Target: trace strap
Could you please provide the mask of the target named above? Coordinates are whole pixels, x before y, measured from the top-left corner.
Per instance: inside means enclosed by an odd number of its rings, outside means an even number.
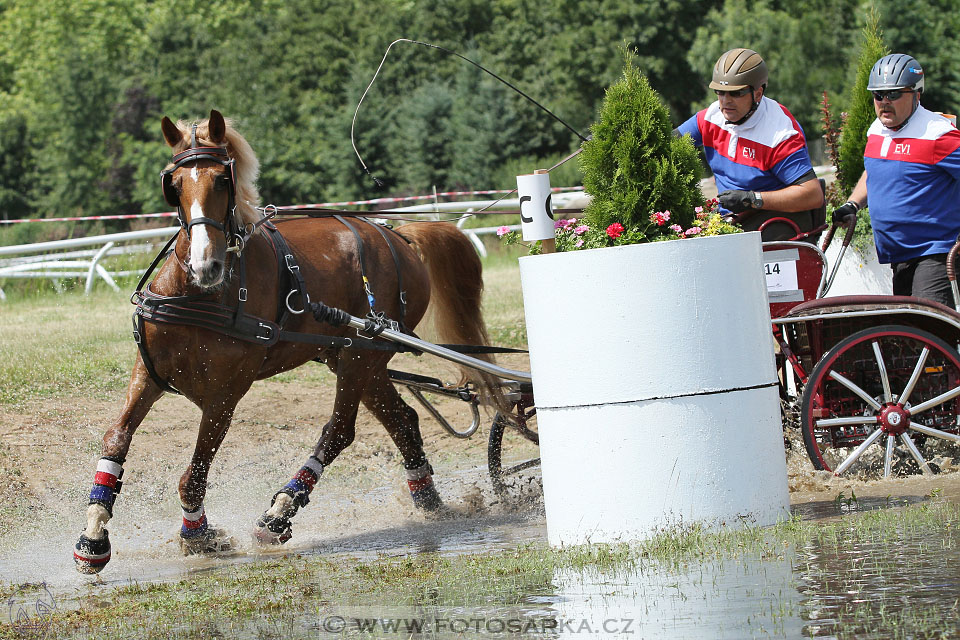
[[[375,338],[388,328],[395,330],[403,324],[374,311],[374,301],[365,274],[363,280],[370,299],[371,311],[360,334],[365,340],[359,342],[349,337],[287,331],[281,328],[291,314],[299,314],[309,310],[317,321],[335,327],[349,324],[352,317],[348,312],[311,300],[306,292],[306,285],[293,252],[275,225],[262,220],[265,238],[273,249],[277,261],[280,292],[276,322],[245,313],[244,309],[248,294],[244,253],[238,251],[235,259],[239,279],[235,305],[224,302],[230,295],[229,291],[214,300],[208,294],[173,296],[164,296],[153,291],[147,281],[163,259],[167,257],[179,234],[173,236],[160,251],[140,280],[130,301],[137,306],[133,315],[134,329],[133,334],[145,367],[152,380],[165,391],[176,394],[181,392],[159,375],[154,366],[144,339],[144,323],[191,326],[216,332],[241,340],[268,347],[280,341],[314,344],[332,348],[356,348],[398,352],[417,352],[401,344]],[[475,345],[439,345],[464,354],[519,353],[525,350]],[[364,220],[378,228],[388,245],[396,263],[401,310],[406,308],[406,294],[402,287],[399,258],[388,234],[372,221]],[[354,232],[359,242],[359,258],[363,269],[362,243],[356,229],[341,219],[344,224]],[[292,307],[292,297],[300,295],[301,306],[298,310]]]

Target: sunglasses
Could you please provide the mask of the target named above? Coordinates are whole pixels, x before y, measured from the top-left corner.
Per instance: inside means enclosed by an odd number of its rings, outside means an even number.
[[[891,90],[887,91],[873,91],[872,94],[875,101],[880,102],[885,100],[894,101],[898,100],[903,95],[913,93],[915,92],[911,90]]]
[[[716,95],[719,97],[723,96],[727,96],[735,98],[739,98],[744,96],[750,94],[752,90],[750,87],[746,87],[736,90],[727,91],[719,90],[715,90]]]

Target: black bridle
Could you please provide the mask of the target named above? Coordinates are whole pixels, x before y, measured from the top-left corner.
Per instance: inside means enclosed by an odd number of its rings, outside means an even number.
[[[202,224],[214,227],[223,233],[229,244],[231,236],[240,236],[240,226],[236,220],[236,188],[234,159],[230,158],[225,148],[216,146],[210,147],[197,146],[196,137],[196,124],[191,132],[191,147],[173,156],[171,166],[160,172],[162,193],[167,204],[176,208],[180,227],[188,233],[193,226]],[[189,164],[201,160],[210,160],[226,168],[224,175],[228,183],[228,200],[227,213],[224,224],[209,217],[201,216],[193,219],[188,222],[180,200],[180,196],[173,184],[172,174],[177,170]]]

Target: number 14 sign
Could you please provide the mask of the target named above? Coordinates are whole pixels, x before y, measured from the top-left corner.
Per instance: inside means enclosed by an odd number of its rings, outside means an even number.
[[[798,284],[796,261],[792,260],[772,262],[765,263],[764,268],[767,288],[769,292],[791,291],[797,290]]]

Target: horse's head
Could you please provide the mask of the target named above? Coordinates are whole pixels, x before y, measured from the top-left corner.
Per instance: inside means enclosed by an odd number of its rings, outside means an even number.
[[[187,271],[201,288],[215,287],[224,281],[228,240],[239,234],[240,226],[234,214],[236,203],[236,185],[233,160],[226,149],[227,126],[222,115],[213,109],[208,120],[188,127],[164,117],[161,126],[165,141],[175,150],[171,163],[161,174],[163,195],[167,203],[177,208],[180,224],[189,242],[189,254],[186,260]]]

